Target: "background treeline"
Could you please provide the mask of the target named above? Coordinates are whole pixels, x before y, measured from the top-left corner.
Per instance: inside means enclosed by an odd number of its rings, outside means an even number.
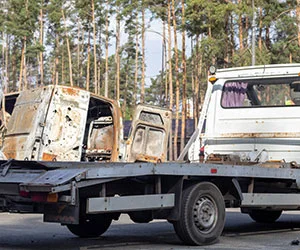
[[[255,9],[250,0],[92,0],[0,0],[0,79],[4,93],[6,93],[47,84],[62,84],[81,87],[95,93],[120,101],[125,119],[130,119],[131,110],[138,101],[164,106],[173,110],[175,119],[174,138],[174,145],[184,146],[186,116],[194,118],[196,123],[204,96],[208,67],[214,63],[218,68],[251,65],[251,50],[252,26],[255,25],[256,45],[256,64],[291,63],[300,61],[300,0],[265,0],[254,0]],[[161,72],[155,77],[151,78],[151,84],[146,84],[146,71],[145,57],[150,56],[145,54],[146,40],[146,32],[150,32],[153,19],[162,22],[162,29],[159,33],[162,39],[162,55],[157,58],[162,66]],[[127,43],[120,44],[120,36],[126,32]],[[192,52],[186,55],[187,44],[192,48]],[[173,155],[178,155],[179,147],[174,147]],[[113,55],[108,51],[113,43],[114,49]],[[178,127],[180,118],[183,126]],[[254,14],[255,23],[251,22]],[[177,134],[182,134],[179,140]]]

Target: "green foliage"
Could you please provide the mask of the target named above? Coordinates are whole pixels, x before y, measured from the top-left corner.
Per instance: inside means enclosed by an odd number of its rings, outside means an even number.
[[[10,0],[7,6],[7,12],[2,14],[6,15],[3,19],[5,20],[4,23],[6,32],[20,39],[24,37],[31,38],[35,30],[36,26],[36,22],[38,17],[38,13],[40,2],[32,0]]]
[[[109,22],[109,38],[110,52],[108,73],[109,77],[109,96],[114,98],[116,91],[115,87],[116,69],[115,55],[111,48],[115,46],[115,26],[116,14],[119,10],[118,18],[121,22],[122,42],[119,52],[121,60],[120,75],[120,104],[126,103],[125,117],[129,118],[135,97],[139,95],[139,87],[141,80],[141,11],[145,8],[146,18],[146,31],[151,25],[151,21],[157,19],[167,24],[167,0],[110,0],[107,11],[106,0],[94,0],[95,10],[96,36],[93,40],[92,9],[92,0],[76,0],[72,1],[50,0],[7,0],[0,2],[0,45],[1,51],[8,50],[8,62],[4,60],[4,53],[0,58],[2,67],[8,64],[10,83],[15,90],[19,73],[22,47],[26,38],[26,62],[30,69],[27,75],[34,76],[40,74],[40,51],[44,56],[43,63],[45,71],[44,83],[52,83],[54,75],[58,73],[59,83],[63,78],[66,84],[70,78],[68,70],[68,55],[66,43],[66,35],[68,35],[73,65],[73,77],[78,87],[85,87],[87,76],[88,41],[90,41],[90,68],[89,81],[93,91],[94,67],[94,42],[97,46],[96,50],[96,61],[100,70],[100,86],[102,95],[105,77],[105,19],[108,10]],[[187,44],[193,42],[192,53],[188,53],[187,64],[187,96],[190,100],[193,95],[192,81],[197,79],[200,85],[200,92],[202,96],[206,85],[207,69],[211,64],[215,64],[219,67],[246,66],[251,64],[251,31],[253,12],[250,0],[233,1],[223,0],[185,0],[186,24],[182,27],[181,22],[182,18],[181,1],[175,0],[175,7],[178,39],[183,31],[187,32]],[[255,0],[256,50],[256,64],[300,62],[300,48],[297,38],[299,32],[296,21],[296,0],[279,1],[275,0]],[[147,83],[146,102],[163,106],[168,106],[169,96],[165,96],[165,84],[168,79],[168,70],[172,70],[175,77],[174,67],[170,69],[164,64],[164,72],[161,72]],[[137,89],[134,89],[136,56],[136,36],[139,40],[138,69],[138,76]],[[43,10],[44,38],[44,43],[40,45],[40,10]],[[180,95],[182,95],[182,68],[179,69]],[[181,48],[179,48],[179,65],[182,65]],[[62,8],[65,15],[67,28],[65,27],[62,15]],[[173,67],[175,65],[174,50],[172,56]],[[175,78],[173,78],[173,93],[175,93]],[[146,47],[146,57],[149,52]],[[5,46],[7,38],[9,43]]]

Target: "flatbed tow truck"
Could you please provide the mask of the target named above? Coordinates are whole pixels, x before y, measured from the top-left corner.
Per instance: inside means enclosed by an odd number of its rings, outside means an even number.
[[[147,223],[154,219],[165,219],[173,224],[176,234],[185,244],[192,245],[210,244],[217,241],[223,230],[225,219],[225,209],[230,207],[239,208],[257,222],[267,223],[276,221],[284,210],[300,210],[300,204],[300,128],[299,124],[300,116],[300,64],[246,67],[218,70],[216,74],[212,68],[198,127],[177,162],[166,162],[167,143],[171,117],[170,111],[146,106],[138,106],[129,138],[126,143],[122,141],[117,104],[110,100],[91,96],[86,92],[68,87],[56,86],[44,87],[43,96],[35,91],[21,93],[15,101],[4,137],[2,152],[11,160],[1,160],[0,165],[0,207],[3,212],[32,213],[43,213],[45,222],[56,222],[67,226],[72,233],[81,237],[96,237],[104,233],[109,227],[112,221],[118,219],[121,213],[127,213],[134,222]],[[25,114],[24,107],[33,112],[28,120],[30,127],[18,117]],[[102,137],[112,131],[110,138],[114,143]],[[63,142],[77,135],[70,145]],[[183,161],[184,157],[188,151],[189,162]],[[60,121],[56,116],[63,117]],[[47,112],[40,112],[46,108]],[[81,102],[80,98],[87,100]],[[74,129],[68,134],[69,129]]]

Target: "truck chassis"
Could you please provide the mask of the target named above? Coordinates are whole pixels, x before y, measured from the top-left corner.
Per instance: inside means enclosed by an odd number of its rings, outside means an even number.
[[[168,163],[107,163],[85,162],[54,162],[22,161],[1,161],[0,174],[0,207],[3,212],[42,213],[46,222],[57,222],[67,226],[72,233],[81,237],[94,237],[103,234],[109,227],[113,219],[118,220],[120,213],[128,213],[133,222],[142,223],[149,222],[153,219],[166,219],[173,224],[175,231],[181,240],[190,245],[199,245],[212,243],[216,241],[222,232],[225,220],[225,208],[232,207],[240,207],[242,212],[247,213],[257,222],[275,222],[281,214],[282,210],[298,210],[300,206],[300,171],[297,166],[285,163],[267,167],[261,164],[249,165],[189,163],[172,162]]]

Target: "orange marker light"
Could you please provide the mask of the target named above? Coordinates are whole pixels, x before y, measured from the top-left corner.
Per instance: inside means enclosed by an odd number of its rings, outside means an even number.
[[[56,193],[49,193],[47,197],[47,202],[54,203],[58,201],[58,194]]]
[[[209,83],[210,81],[213,85],[217,80],[218,79],[214,76],[211,76],[209,79]]]

